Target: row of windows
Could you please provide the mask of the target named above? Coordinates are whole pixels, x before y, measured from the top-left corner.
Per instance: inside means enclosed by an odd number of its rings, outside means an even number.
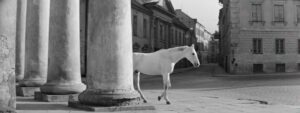
[[[139,16],[135,15],[133,17],[132,29],[133,27],[132,31],[133,29],[133,34],[134,36],[138,36],[138,17]],[[148,30],[147,32],[148,26],[148,21],[145,17],[143,20],[143,37],[146,38],[147,38],[148,34]]]
[[[252,4],[252,22],[263,22],[263,13],[262,4]],[[284,5],[279,4],[275,4],[277,5],[274,5],[274,22],[283,22],[281,23],[285,22],[285,10]],[[300,23],[300,5],[296,5],[297,18],[296,19],[297,23]]]
[[[253,64],[253,72],[256,73],[263,73],[264,71],[264,65],[262,64]],[[286,68],[285,64],[283,63],[277,63],[279,64],[275,64],[275,71],[278,72],[285,72]],[[300,68],[300,64],[298,64],[298,70]]]
[[[185,39],[184,35],[184,32],[180,31],[181,30],[173,29],[171,27],[171,32],[170,34],[172,38],[170,40],[171,43],[178,45],[183,45],[187,43],[185,42],[189,42]],[[166,39],[169,35],[169,29],[166,25],[162,24],[159,24],[158,27],[160,28],[156,30],[160,30],[156,33],[159,33],[157,38],[161,41],[164,41],[168,40]],[[133,16],[133,21],[132,25],[133,29],[133,34],[134,36],[138,36],[138,16],[136,15]],[[147,19],[144,19],[143,22],[143,37],[146,38],[148,37],[148,23],[149,23]]]
[[[256,73],[263,73],[264,71],[264,65],[262,64],[253,64],[253,72]],[[286,72],[286,65],[283,63],[277,63],[279,64],[275,64],[275,71],[278,72]],[[300,70],[300,63],[297,64],[298,70],[299,72]]]
[[[252,50],[253,54],[263,54],[263,42],[262,38],[254,38],[252,42],[253,43],[253,47]],[[285,40],[283,39],[275,39],[275,53],[278,54],[284,54],[285,52]],[[298,39],[298,53],[300,53],[300,39]]]
[[[171,31],[173,35],[174,33],[174,37],[172,39],[171,37],[171,41],[173,44],[182,45],[180,44],[185,44],[186,40],[184,38],[184,33],[178,30],[174,29],[175,30],[172,29]],[[173,32],[174,31],[176,32]]]

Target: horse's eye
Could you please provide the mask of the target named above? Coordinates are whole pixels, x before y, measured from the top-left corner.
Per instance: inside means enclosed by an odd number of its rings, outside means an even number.
[[[192,55],[195,55],[193,52]]]

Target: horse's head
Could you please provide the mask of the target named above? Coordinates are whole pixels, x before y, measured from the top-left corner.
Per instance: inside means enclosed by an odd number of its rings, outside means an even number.
[[[198,56],[194,48],[194,43],[192,46],[188,47],[186,47],[188,48],[184,50],[184,56],[192,63],[194,67],[199,67],[200,65],[200,63],[198,59]]]

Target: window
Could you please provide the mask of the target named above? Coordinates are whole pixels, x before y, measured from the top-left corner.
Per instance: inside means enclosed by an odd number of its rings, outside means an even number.
[[[300,71],[300,63],[298,63],[298,71]]]
[[[163,39],[163,25],[161,23],[160,28],[160,41],[164,40]]]
[[[260,38],[254,38],[253,41],[253,54],[262,54],[263,53],[262,48],[262,39]]]
[[[180,35],[181,39],[181,45],[183,45],[183,33],[181,31]]]
[[[298,39],[298,52],[300,55],[300,39]]]
[[[262,4],[252,4],[252,21],[255,22],[262,22]]]
[[[138,28],[137,30],[138,24],[137,19],[138,21],[137,16],[138,15],[134,15],[133,18],[133,35],[136,36],[137,36],[138,33],[137,32]]]
[[[200,36],[200,31],[201,33],[200,29],[196,29],[196,32],[197,36]]]
[[[179,33],[179,45],[183,44],[182,43],[181,30]]]
[[[275,45],[276,43],[275,47],[276,45],[276,54],[284,54],[285,51],[284,50],[285,46],[284,48],[285,44],[284,46],[284,39],[276,39]]]
[[[147,38],[148,32],[147,33],[148,29],[148,26],[147,19],[144,19],[143,22],[144,27],[143,25],[144,29],[143,27],[143,35],[144,33],[143,37],[146,38]]]
[[[284,22],[284,5],[274,5],[274,21],[277,22]]]
[[[262,73],[263,71],[263,64],[253,64],[253,73]]]
[[[182,45],[185,45],[185,39],[183,31],[181,34],[182,40]]]
[[[167,26],[165,26],[164,29],[164,41],[167,41],[168,39],[168,33]],[[166,43],[166,45],[167,45],[167,44]]]
[[[285,64],[276,64],[276,72],[285,72]]]
[[[179,31],[177,31],[177,45],[181,44],[180,43],[180,38]]]
[[[203,37],[204,37],[204,31],[200,31],[200,36]]]
[[[175,30],[175,31],[174,34],[175,32],[174,44],[177,44],[177,30]]]
[[[184,32],[183,34],[183,44],[186,45],[188,44],[186,44],[187,40],[185,39],[188,39],[184,36]]]
[[[170,40],[171,44],[175,43],[174,42],[174,38],[173,35],[174,37],[173,33],[173,29],[171,27]]]
[[[297,23],[300,23],[300,5],[297,5]]]

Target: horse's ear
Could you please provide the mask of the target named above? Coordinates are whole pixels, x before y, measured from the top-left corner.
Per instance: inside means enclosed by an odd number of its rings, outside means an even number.
[[[191,47],[194,48],[194,44],[192,44]]]

